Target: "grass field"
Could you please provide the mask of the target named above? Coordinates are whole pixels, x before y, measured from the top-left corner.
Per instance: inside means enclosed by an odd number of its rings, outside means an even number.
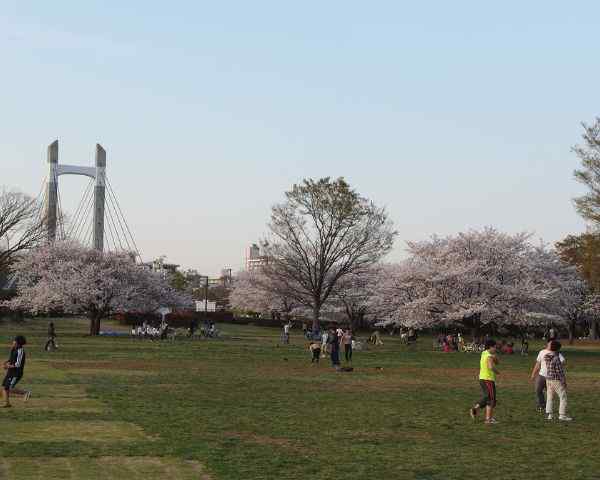
[[[76,320],[56,320],[60,349],[51,353],[44,352],[46,321],[38,320],[19,324],[0,323],[0,340],[5,346],[16,332],[28,336],[28,363],[22,385],[34,391],[30,402],[13,401],[14,409],[0,409],[0,479],[263,479],[547,479],[600,479],[600,349],[591,345],[567,348],[570,412],[576,419],[571,425],[548,422],[535,412],[532,386],[527,377],[535,357],[503,356],[498,387],[498,425],[488,426],[468,418],[467,409],[480,395],[476,377],[479,355],[432,352],[430,338],[408,348],[385,336],[385,346],[355,353],[353,373],[335,373],[326,361],[313,368],[299,332],[293,332],[291,346],[278,346],[279,331],[272,329],[223,325],[223,340],[155,342],[123,338],[86,338],[87,323]]]

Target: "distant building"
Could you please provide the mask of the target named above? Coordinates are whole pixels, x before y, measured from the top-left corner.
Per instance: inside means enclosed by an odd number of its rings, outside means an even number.
[[[180,265],[177,264],[165,263],[164,260],[165,257],[161,257],[151,262],[147,262],[143,264],[143,266],[153,271],[161,274],[165,279],[168,275],[176,273]]]
[[[209,300],[205,302],[204,300],[197,300],[195,303],[196,308],[196,312],[216,312],[217,310],[217,302],[212,300]]]
[[[268,263],[268,258],[265,256],[260,254],[260,248],[257,244],[253,244],[248,247],[246,251],[245,266],[247,271],[253,271],[257,270],[261,268]]]

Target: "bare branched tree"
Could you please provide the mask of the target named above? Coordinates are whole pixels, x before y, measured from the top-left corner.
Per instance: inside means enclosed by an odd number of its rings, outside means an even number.
[[[271,241],[263,241],[263,247],[269,263],[264,267],[264,273],[279,290],[285,290],[288,296],[313,312],[313,329],[319,329],[320,311],[331,295],[338,281],[348,275],[365,271],[390,251],[397,233],[394,229],[385,209],[362,197],[347,184],[342,177],[334,181],[327,178],[317,180],[307,179],[286,193],[286,201],[273,207],[269,226],[272,236]]]
[[[46,239],[45,216],[40,202],[23,193],[2,188],[0,190],[0,272],[6,271],[19,253],[37,246]]]

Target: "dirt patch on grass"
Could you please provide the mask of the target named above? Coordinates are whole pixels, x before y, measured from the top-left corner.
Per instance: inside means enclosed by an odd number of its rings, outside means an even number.
[[[10,479],[21,480],[29,478],[49,478],[48,473],[53,478],[76,480],[88,479],[113,480],[117,478],[127,478],[127,480],[161,480],[166,479],[189,480],[212,480],[203,465],[197,461],[183,460],[172,457],[152,457],[138,456],[134,457],[120,456],[105,456],[96,458],[82,457],[16,457],[0,459],[0,479]]]
[[[83,369],[88,370],[114,370],[159,371],[169,364],[165,362],[130,360],[116,361],[112,361],[54,361],[49,364],[54,368],[65,370],[79,370]]]
[[[42,398],[40,399],[33,397],[30,401],[21,403],[14,406],[20,410],[33,411],[50,411],[73,412],[98,413],[105,411],[105,405],[98,401],[92,399],[80,398]]]
[[[84,441],[105,443],[118,442],[147,441],[153,439],[144,433],[141,427],[131,423],[125,422],[95,421],[44,421],[22,422],[8,420],[3,423],[3,428],[0,432],[0,441],[12,443],[25,441],[38,442]]]

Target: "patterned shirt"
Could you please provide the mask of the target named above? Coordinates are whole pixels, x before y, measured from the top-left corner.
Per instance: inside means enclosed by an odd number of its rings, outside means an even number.
[[[559,380],[563,382],[565,381],[565,373],[560,359],[560,355],[555,353],[550,353],[545,355],[544,360],[546,364],[547,370],[546,380]]]

